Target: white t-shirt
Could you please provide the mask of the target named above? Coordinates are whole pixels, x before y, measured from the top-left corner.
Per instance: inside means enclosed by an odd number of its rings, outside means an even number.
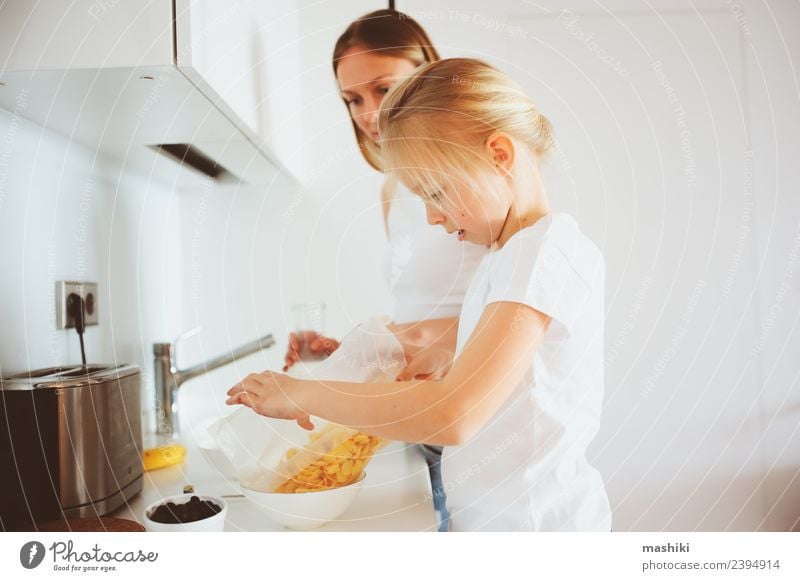
[[[502,248],[487,255],[482,261],[467,292],[460,318],[456,356],[460,353],[487,305],[499,301],[525,304],[551,317],[551,322],[522,382],[494,417],[474,437],[461,446],[445,448],[442,463],[443,480],[454,531],[524,530],[539,531],[610,531],[611,512],[601,475],[586,461],[585,453],[599,426],[603,394],[604,261],[598,248],[580,231],[574,219],[566,214],[550,214],[513,235]]]
[[[398,323],[458,316],[469,284],[481,260],[488,252],[488,248],[458,241],[455,235],[448,235],[442,227],[428,225],[424,203],[399,182],[387,219],[389,242],[383,262],[384,274],[394,297],[393,322]]]

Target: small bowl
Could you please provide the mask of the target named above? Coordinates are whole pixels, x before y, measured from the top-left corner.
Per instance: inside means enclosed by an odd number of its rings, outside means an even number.
[[[151,532],[223,532],[228,506],[226,501],[222,498],[189,493],[164,498],[150,504],[144,511],[144,524],[146,529]],[[171,502],[178,505],[187,503],[194,495],[202,500],[212,502],[221,507],[221,511],[210,517],[187,523],[161,523],[153,521],[150,517],[158,506]]]
[[[243,484],[247,481],[247,477],[240,478],[241,488],[246,498],[260,507],[275,522],[291,529],[300,530],[307,530],[319,527],[334,520],[342,514],[353,504],[361,489],[366,473],[362,472],[361,476],[357,481],[345,486],[318,491],[298,493],[288,493],[264,492],[251,489]]]

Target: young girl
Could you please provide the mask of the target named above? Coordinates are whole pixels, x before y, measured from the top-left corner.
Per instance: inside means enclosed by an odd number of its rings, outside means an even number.
[[[230,390],[227,404],[243,404],[269,417],[293,419],[310,429],[310,414],[388,438],[445,445],[442,468],[453,530],[610,531],[612,519],[601,475],[587,463],[584,452],[598,430],[603,390],[602,348],[604,264],[600,252],[567,214],[551,213],[539,172],[539,160],[552,145],[550,125],[519,87],[493,67],[473,59],[448,59],[424,66],[396,87],[383,102],[380,118],[383,157],[389,168],[425,202],[429,222],[469,243],[490,247],[468,290],[459,319],[455,360],[443,379],[380,384],[298,381],[271,371],[249,376]]]

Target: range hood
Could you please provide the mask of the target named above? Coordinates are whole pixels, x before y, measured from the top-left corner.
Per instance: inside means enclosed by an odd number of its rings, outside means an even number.
[[[271,149],[269,143],[215,91],[200,65],[212,26],[207,23],[211,2],[178,0],[172,2],[118,3],[92,19],[92,9],[99,5],[95,2],[44,0],[38,3],[16,3],[0,8],[0,57],[7,65],[0,73],[0,106],[15,115],[32,121],[121,162],[125,166],[180,187],[210,181],[221,184],[236,183],[271,186],[280,183],[298,183]],[[258,74],[251,62],[240,63],[242,74]],[[233,13],[241,20],[247,20],[248,14]]]

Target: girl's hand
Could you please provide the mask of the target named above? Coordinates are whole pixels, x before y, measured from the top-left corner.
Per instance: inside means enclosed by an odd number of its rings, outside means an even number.
[[[415,379],[423,380],[426,379],[436,380],[440,379],[446,375],[453,363],[453,353],[448,349],[433,347],[429,347],[418,352],[412,356],[407,366],[397,377],[397,381],[409,381]]]
[[[297,390],[298,381],[284,375],[270,371],[266,371],[259,374],[251,374],[230,389],[227,393],[226,405],[244,405],[261,415],[274,418],[295,420],[302,427],[308,430],[313,430],[314,426],[308,413],[299,406],[292,397],[292,392]]]
[[[314,331],[309,330],[295,333],[290,333],[289,339],[289,343],[285,357],[285,364],[282,370],[285,372],[297,362],[308,358],[312,359],[317,358],[326,358],[336,350],[340,344],[337,340],[323,336]]]

